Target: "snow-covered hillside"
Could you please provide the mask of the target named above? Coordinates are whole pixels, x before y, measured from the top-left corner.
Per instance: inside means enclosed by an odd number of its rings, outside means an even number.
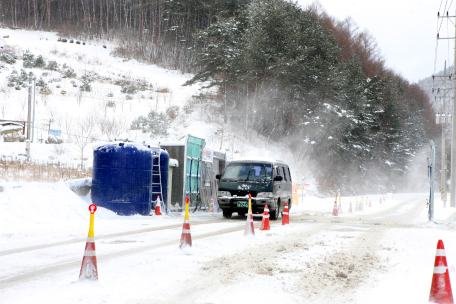
[[[119,138],[142,142],[172,142],[181,141],[187,133],[206,139],[208,147],[226,152],[228,157],[232,159],[245,156],[268,157],[284,160],[290,165],[293,178],[300,181],[305,179],[313,189],[315,185],[306,165],[296,159],[296,155],[281,145],[243,129],[236,123],[224,123],[222,115],[213,101],[206,101],[203,105],[191,97],[200,93],[198,85],[182,86],[191,76],[133,60],[125,60],[111,55],[116,45],[105,41],[75,41],[60,42],[56,33],[4,29],[0,29],[0,39],[3,54],[17,54],[16,63],[10,64],[0,60],[0,119],[27,121],[28,82],[21,86],[16,82],[8,87],[10,75],[20,76],[23,69],[26,75],[32,72],[37,81],[43,80],[48,89],[40,93],[43,87],[36,86],[35,139],[31,149],[31,158],[44,159],[54,159],[66,162],[81,162],[81,144],[77,145],[78,136],[91,137],[90,142],[98,142]],[[131,122],[140,115],[146,116],[151,109],[164,114],[171,107],[178,108],[178,116],[170,121],[167,135],[151,136],[138,130],[130,130]],[[36,58],[42,55],[47,67],[53,60],[59,65],[56,71],[44,68],[24,68],[23,54],[27,52]],[[0,156],[14,156],[25,154],[25,143],[0,143]],[[39,141],[47,139],[49,129],[60,130],[65,143],[59,146],[42,144]],[[84,147],[84,160],[86,166],[91,166],[92,160],[91,143]],[[81,88],[89,77],[91,91],[82,91]],[[91,133],[83,132],[83,127],[94,122],[94,127]],[[71,70],[75,72],[76,77],[64,77],[71,74]],[[136,87],[137,91],[128,90],[130,85]]]

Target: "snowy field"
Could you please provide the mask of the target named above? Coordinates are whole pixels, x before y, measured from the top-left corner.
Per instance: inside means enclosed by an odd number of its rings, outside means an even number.
[[[426,194],[396,194],[389,198],[377,195],[368,196],[372,207],[366,204],[363,211],[348,213],[350,202],[356,202],[357,197],[342,197],[342,214],[337,217],[331,216],[335,198],[322,199],[311,197],[300,198],[299,204],[291,207],[290,225],[282,226],[280,220],[271,222],[271,231],[260,232],[261,217],[255,216],[255,237],[244,237],[245,219],[238,218],[224,219],[220,213],[190,212],[190,219],[193,247],[183,250],[178,248],[183,222],[183,213],[173,213],[168,216],[142,216],[122,217],[100,207],[95,214],[95,234],[99,281],[78,281],[89,224],[90,195],[80,198],[70,190],[64,181],[55,184],[3,182],[4,191],[0,193],[0,297],[3,303],[131,303],[388,303],[424,303],[428,301],[437,241],[443,238],[449,264],[454,265],[456,258],[456,247],[453,220],[456,212],[454,208],[443,208],[443,203],[436,197],[436,224],[427,221]],[[348,277],[342,278],[336,275],[343,271]]]

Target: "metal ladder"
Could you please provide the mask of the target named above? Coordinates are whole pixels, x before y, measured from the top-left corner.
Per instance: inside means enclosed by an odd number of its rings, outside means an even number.
[[[162,212],[167,210],[163,210],[163,197],[162,193],[161,176],[160,157],[161,152],[161,148],[159,148],[158,153],[158,155],[153,154],[152,165],[152,196],[157,195],[161,196],[160,197],[160,208]],[[159,192],[154,192],[154,186],[158,186],[157,185],[159,186]],[[158,183],[154,183],[154,177],[158,175]],[[158,159],[157,165],[155,165],[155,159]],[[157,200],[153,201],[151,201],[156,203]],[[154,170],[157,168],[158,166],[158,170]],[[158,171],[158,174],[154,172]]]

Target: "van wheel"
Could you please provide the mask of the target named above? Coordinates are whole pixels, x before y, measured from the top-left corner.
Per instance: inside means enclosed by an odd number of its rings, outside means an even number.
[[[232,215],[233,212],[230,210],[223,210],[223,217],[226,218],[230,219]]]
[[[277,214],[279,213],[278,210],[274,210],[276,211],[271,211],[270,214],[270,219],[273,220],[277,220],[279,215]]]
[[[277,207],[275,211],[271,211],[270,214],[270,219],[273,220],[277,220],[279,217],[279,212],[280,200],[278,200],[277,205]]]

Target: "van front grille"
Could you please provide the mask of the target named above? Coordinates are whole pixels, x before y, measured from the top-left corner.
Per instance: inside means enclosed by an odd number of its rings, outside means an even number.
[[[237,195],[239,197],[244,197],[250,193],[253,196],[251,197],[256,197],[257,193],[256,191],[251,191],[251,192],[243,190],[230,190],[232,196]]]

